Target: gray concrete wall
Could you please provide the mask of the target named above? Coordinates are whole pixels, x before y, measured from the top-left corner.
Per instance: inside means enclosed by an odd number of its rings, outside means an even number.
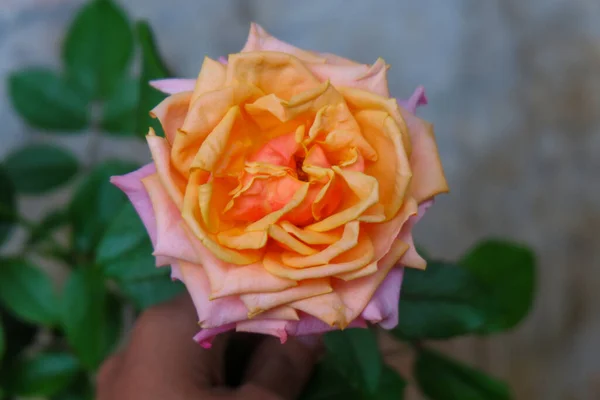
[[[436,256],[456,257],[481,236],[509,236],[534,246],[540,261],[539,297],[534,314],[518,332],[488,341],[469,339],[448,345],[460,356],[510,380],[518,389],[517,399],[600,399],[600,362],[597,355],[600,332],[600,305],[596,289],[600,287],[600,252],[596,248],[600,228],[600,3],[596,0],[427,0],[423,1],[373,0],[258,0],[254,1],[234,0],[120,0],[132,17],[149,19],[157,34],[159,44],[171,67],[183,76],[195,76],[205,54],[216,56],[238,50],[244,42],[251,19],[260,23],[270,32],[301,47],[330,51],[369,63],[381,55],[391,64],[390,79],[393,94],[406,97],[418,83],[426,86],[431,104],[422,114],[436,124],[439,146],[453,193],[440,199],[418,229],[419,240]],[[80,0],[0,0],[0,78],[13,69],[33,64],[59,65],[60,39]],[[25,143],[38,140],[56,140],[74,150],[85,161],[134,153],[141,160],[149,158],[144,145],[103,140],[95,147],[88,146],[89,136],[62,138],[43,136],[25,125],[10,107],[3,78],[0,82],[0,156]],[[67,189],[42,200],[24,199],[21,205],[32,216],[39,215],[45,207],[65,201]]]

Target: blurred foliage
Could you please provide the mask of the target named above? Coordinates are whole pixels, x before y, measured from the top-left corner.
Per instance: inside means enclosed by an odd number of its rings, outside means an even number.
[[[77,400],[93,398],[93,377],[102,360],[114,350],[123,334],[124,309],[131,308],[138,312],[175,296],[185,290],[181,284],[171,282],[168,270],[155,268],[151,242],[137,214],[124,195],[109,182],[110,176],[129,172],[138,166],[124,160],[109,160],[85,169],[68,150],[48,144],[35,144],[18,149],[0,162],[0,245],[7,241],[18,224],[28,233],[18,253],[0,257],[0,399],[19,396]],[[63,47],[64,74],[39,66],[13,72],[8,78],[8,91],[15,110],[31,125],[49,134],[81,134],[87,129],[100,129],[103,135],[143,138],[150,126],[160,133],[161,129],[148,111],[165,97],[147,84],[151,80],[172,76],[159,54],[150,26],[142,20],[134,24],[113,0],[93,0],[84,5],[70,25]],[[511,399],[510,391],[504,383],[428,349],[424,341],[448,339],[464,335],[487,335],[511,330],[525,318],[533,303],[535,280],[535,259],[530,249],[504,240],[488,240],[477,244],[456,263],[431,260],[426,271],[406,270],[400,305],[400,322],[392,333],[415,348],[414,379],[425,395],[434,400]],[[325,335],[327,353],[302,397],[306,400],[327,399],[402,399],[407,380],[385,364],[379,351],[376,330],[350,329]],[[52,210],[38,221],[30,221],[18,211],[17,197],[49,193],[74,181],[78,182],[67,208]],[[59,293],[48,275],[35,263],[40,257],[51,258],[67,267],[69,277]],[[51,335],[50,340],[30,351],[41,331]],[[68,232],[70,240],[65,244],[57,239],[57,232]],[[131,65],[137,55],[140,73],[132,74]],[[90,110],[96,107],[102,111],[96,122]]]

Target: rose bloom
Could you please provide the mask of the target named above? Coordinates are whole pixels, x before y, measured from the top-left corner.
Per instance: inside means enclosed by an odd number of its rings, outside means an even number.
[[[431,125],[413,115],[416,107],[427,102],[421,87],[407,101],[398,101],[389,95],[386,74],[389,66],[380,58],[372,65],[361,64],[335,55],[302,50],[275,38],[253,23],[246,45],[240,52],[220,61],[205,58],[197,80],[169,79],[151,83],[169,96],[150,113],[160,121],[166,135],[163,139],[150,129],[147,140],[154,162],[134,172],[111,180],[127,194],[143,221],[153,242],[157,266],[172,265],[172,278],[182,280],[194,301],[201,329],[194,339],[207,348],[218,333],[232,330],[275,335],[284,342],[288,335],[305,335],[375,323],[390,330],[398,323],[398,301],[404,267],[425,268],[426,262],[416,252],[410,231],[431,203],[434,196],[448,190]]]

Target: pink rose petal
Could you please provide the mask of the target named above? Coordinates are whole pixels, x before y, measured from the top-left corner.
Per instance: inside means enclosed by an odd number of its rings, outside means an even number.
[[[193,91],[196,83],[196,79],[187,79],[172,78],[168,79],[155,80],[151,81],[150,80],[149,84],[156,89],[162,91],[163,93],[171,95],[187,91]]]
[[[154,246],[156,245],[157,237],[157,227],[155,215],[153,211],[149,195],[143,185],[141,179],[156,173],[156,168],[152,162],[131,173],[124,175],[111,177],[110,182],[123,191],[128,197],[141,219],[149,235]],[[157,257],[156,262],[157,266],[166,265],[170,263],[171,259],[164,257]]]

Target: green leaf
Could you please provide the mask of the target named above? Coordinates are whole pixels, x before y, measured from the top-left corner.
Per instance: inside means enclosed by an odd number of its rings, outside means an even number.
[[[125,78],[117,87],[113,93],[106,101],[103,105],[103,113],[101,123],[101,128],[107,132],[116,136],[129,136],[135,134],[137,112],[139,100],[139,91],[140,87],[138,79]]]
[[[78,363],[74,356],[68,353],[58,352],[39,353],[33,357],[21,360],[12,368],[10,373],[11,377],[9,387],[10,392],[16,395],[28,397],[37,396],[51,396],[66,388],[76,375],[79,369]]]
[[[133,35],[130,24],[123,10],[112,1],[108,0],[93,0],[84,6],[76,16],[69,30],[64,43],[63,56],[69,77],[83,90],[95,98],[107,98],[119,84],[119,80],[126,70],[133,55]]]
[[[504,331],[513,328],[524,319],[531,309],[534,300],[535,288],[535,257],[532,251],[526,247],[505,241],[497,240],[487,240],[477,245],[464,256],[460,263],[464,267],[480,280],[485,289],[487,321],[479,330],[480,333],[492,333]]]
[[[0,363],[0,370],[3,365],[9,365],[13,359],[20,355],[20,353],[30,345],[31,345],[38,331],[37,326],[24,322],[18,319],[9,312],[4,307],[0,306],[0,319],[2,323],[4,331],[4,337],[5,347],[3,363]],[[2,371],[0,371],[0,376],[3,376]],[[0,384],[3,384],[2,379],[0,379]]]
[[[378,388],[383,364],[376,337],[370,329],[361,329],[349,329],[342,331],[334,331],[327,333],[324,337],[324,341],[327,349],[336,365],[338,370],[349,382],[353,382],[365,392],[372,393]]]
[[[4,162],[6,172],[12,181],[17,191],[26,194],[41,194],[53,189],[68,182],[78,171],[78,161],[71,153],[65,150],[51,145],[43,144],[35,144],[20,149],[8,155]]]
[[[45,238],[51,235],[56,230],[61,228],[67,224],[69,220],[69,216],[67,210],[54,210],[45,215],[40,222],[31,232],[26,242],[28,246],[33,246],[37,244]]]
[[[120,282],[142,280],[155,277],[168,275],[169,267],[159,268],[155,267],[155,258],[152,254],[154,248],[147,237],[143,241],[129,251],[122,254],[119,258],[115,258],[103,264],[103,271],[106,277],[112,278]]]
[[[50,398],[52,400],[94,400],[94,390],[92,386],[90,381],[90,377],[85,373],[80,372],[66,388]]]
[[[406,381],[392,368],[384,364],[379,386],[375,392],[367,398],[374,400],[402,400],[404,397],[404,392],[406,385]]]
[[[485,300],[485,291],[479,281],[468,271],[455,265],[436,262],[430,262],[426,270],[405,269],[399,309],[400,318],[398,326],[393,330],[394,334],[402,338],[421,339],[442,339],[472,333],[481,328],[486,320],[486,316],[483,304]]]
[[[332,361],[327,356],[324,360],[316,366],[315,370],[311,379],[300,397],[300,400],[329,400],[333,399],[356,400],[362,400],[363,398],[361,391],[345,378]]]
[[[62,321],[67,340],[84,367],[89,370],[95,370],[112,349],[114,345],[117,318],[113,315],[115,304],[107,295],[102,275],[97,267],[81,267],[73,272],[67,282],[63,296]]]
[[[5,173],[3,168],[0,164],[0,246],[7,240],[14,226],[16,218],[17,210],[16,200],[14,186],[12,182]]]
[[[3,323],[1,319],[0,320],[0,360],[2,360],[5,352],[5,345],[6,347],[4,328]]]
[[[100,264],[106,264],[110,261],[118,262],[127,254],[138,248],[143,243],[149,243],[148,235],[144,226],[138,214],[130,202],[126,202],[115,215],[103,236],[97,248],[96,261]],[[153,251],[150,246],[149,256],[153,258],[151,255]],[[119,271],[115,271],[118,275],[108,274],[114,277],[118,276]]]
[[[491,377],[480,371],[459,363],[431,350],[420,349],[414,368],[415,378],[422,391],[432,400],[507,400],[512,398],[509,389],[506,384]]]
[[[50,279],[43,271],[24,260],[18,259],[0,259],[0,301],[12,312],[23,320],[48,326],[53,326],[57,321],[57,299]]]
[[[73,226],[74,247],[80,251],[92,251],[99,242],[106,228],[118,211],[126,201],[125,195],[110,183],[110,176],[121,175],[135,170],[137,166],[130,163],[118,161],[109,161],[97,166],[77,189],[69,207],[69,212]]]
[[[138,22],[136,25],[136,32],[139,43],[142,50],[142,69],[139,83],[140,87],[139,91],[140,99],[137,112],[136,132],[141,136],[145,136],[148,132],[149,127],[153,127],[158,135],[163,131],[158,122],[150,117],[149,112],[166,97],[163,93],[151,87],[148,83],[152,80],[166,78],[172,76],[162,59],[157,48],[150,26],[145,22]]]
[[[133,302],[136,307],[140,311],[158,304],[168,301],[185,292],[185,288],[183,284],[171,281],[169,275],[169,271],[165,269],[160,269],[161,275],[153,277],[149,277],[144,279],[129,280],[119,282],[119,287],[129,299]],[[149,267],[153,267],[152,263]]]
[[[9,96],[15,109],[30,125],[45,130],[67,132],[79,131],[86,127],[88,123],[87,99],[75,91],[66,81],[51,70],[39,68],[30,68],[11,74],[8,79],[8,86]]]

